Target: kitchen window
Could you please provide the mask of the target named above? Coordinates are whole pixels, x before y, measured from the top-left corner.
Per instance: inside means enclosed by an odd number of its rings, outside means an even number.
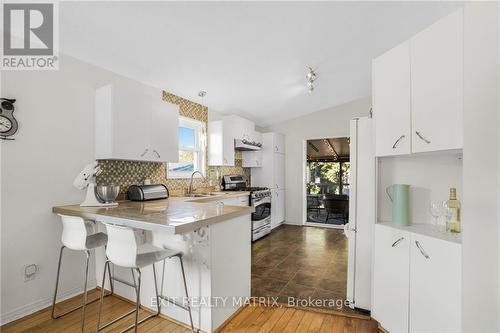
[[[190,178],[193,171],[198,171],[205,175],[205,152],[206,142],[205,123],[190,118],[180,117],[179,120],[178,136],[179,140],[179,161],[175,163],[168,163],[168,170],[167,172],[168,178]]]

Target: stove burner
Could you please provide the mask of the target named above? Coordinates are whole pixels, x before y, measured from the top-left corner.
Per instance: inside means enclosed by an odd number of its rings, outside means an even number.
[[[265,187],[242,187],[240,188],[226,189],[226,191],[246,191],[250,192],[261,191],[269,190],[269,188]]]

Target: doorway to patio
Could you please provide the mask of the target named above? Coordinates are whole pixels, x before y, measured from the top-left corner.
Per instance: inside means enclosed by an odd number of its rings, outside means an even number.
[[[305,225],[318,225],[336,228],[342,228],[348,222],[349,212],[349,198],[350,184],[349,185],[350,167],[349,138],[344,137],[340,138],[328,138],[307,140],[306,145],[306,157],[305,188],[306,214]]]

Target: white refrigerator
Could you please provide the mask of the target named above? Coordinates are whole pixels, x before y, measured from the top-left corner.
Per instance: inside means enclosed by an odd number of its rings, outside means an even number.
[[[376,221],[375,200],[376,191],[375,184],[376,161],[374,151],[373,118],[357,118],[350,121],[350,187],[349,220],[344,229],[348,242],[347,299],[351,308],[371,310],[371,291],[372,247],[375,219]]]

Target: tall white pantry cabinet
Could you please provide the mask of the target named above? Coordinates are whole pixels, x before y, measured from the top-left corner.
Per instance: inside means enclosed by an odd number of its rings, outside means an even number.
[[[252,168],[251,173],[251,180],[252,186],[261,186],[271,188],[272,195],[271,214],[271,228],[275,228],[284,222],[285,218],[285,143],[285,139],[284,135],[276,133],[262,133],[262,168]]]
[[[373,115],[375,126],[376,155],[381,162],[401,158],[392,156],[429,152],[440,155],[447,151],[460,151],[463,147],[463,9],[460,9],[435,23],[406,41],[373,60],[372,76]],[[372,316],[386,330],[392,333],[406,332],[461,332],[462,273],[461,236],[435,230],[431,224],[416,224],[405,227],[380,222],[375,225],[375,236],[373,253]],[[429,206],[417,206],[413,210],[427,210]],[[424,186],[431,192],[433,183]]]

